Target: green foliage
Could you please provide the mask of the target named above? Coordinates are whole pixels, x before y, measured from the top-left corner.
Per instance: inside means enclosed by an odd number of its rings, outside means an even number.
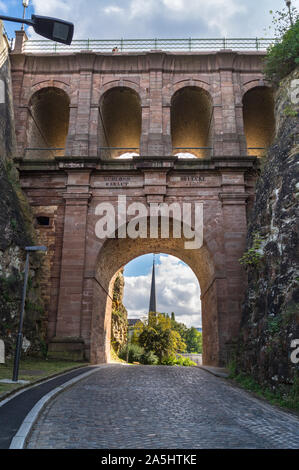
[[[261,250],[263,239],[257,231],[253,235],[253,240],[252,247],[245,252],[243,256],[239,260],[240,264],[246,268],[251,267],[258,267],[260,264],[264,256]]]
[[[295,117],[293,118],[297,117],[298,113],[298,111],[293,107],[295,106],[288,105],[284,108],[283,112],[285,116],[290,117]]]
[[[161,363],[163,358],[170,356],[179,352],[185,352],[186,346],[179,333],[172,328],[171,319],[166,315],[150,312],[148,322],[138,322],[135,328],[135,334],[134,341],[138,341],[138,344],[147,352],[152,351],[159,359],[159,363]]]
[[[282,320],[283,319],[279,316],[275,317],[270,319],[268,319],[267,328],[268,332],[272,335],[278,334],[281,328]]]
[[[11,224],[12,229],[16,230],[17,226],[17,223],[15,219],[11,219],[10,222],[10,226]]]
[[[285,390],[284,392],[278,391],[275,392],[268,388],[260,386],[251,376],[241,373],[237,375],[231,375],[230,378],[233,378],[241,387],[254,393],[261,397],[266,399],[272,404],[288,408],[294,410],[299,411],[299,377],[297,373],[292,384],[287,392]]]
[[[201,332],[197,331],[195,327],[191,327],[187,332],[186,339],[187,348],[187,352],[192,353],[202,353],[202,336]]]
[[[144,351],[140,359],[140,362],[145,365],[157,365],[159,361],[158,357],[151,351]]]
[[[187,367],[196,366],[196,362],[195,364],[190,358],[181,356],[182,355],[174,356],[176,355],[171,355],[162,359],[161,365],[174,366],[185,366]]]
[[[293,26],[286,30],[282,29],[283,34],[280,40],[269,48],[265,60],[265,72],[266,78],[273,82],[274,84],[278,85],[280,81],[293,71],[299,64],[299,19],[297,18]]]
[[[144,349],[136,344],[131,344],[127,345],[126,345],[122,347],[119,353],[119,357],[124,360],[127,360],[127,356],[128,358],[128,362],[131,363],[137,362],[141,362],[141,357],[142,357],[144,353]]]

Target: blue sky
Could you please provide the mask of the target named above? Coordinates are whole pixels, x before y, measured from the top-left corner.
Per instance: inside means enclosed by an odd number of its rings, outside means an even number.
[[[185,323],[188,327],[193,326],[200,327],[202,323],[201,318],[200,286],[194,273],[187,265],[177,258],[166,254],[156,255],[156,281],[157,309],[159,312],[168,313],[174,312],[178,321]],[[137,258],[126,265],[124,272],[125,281],[124,298],[124,304],[128,311],[129,318],[141,318],[148,313],[149,302],[152,271],[153,255],[149,254]]]
[[[29,18],[32,13],[63,18],[75,22],[75,38],[134,38],[167,37],[171,38],[188,37],[262,37],[266,35],[271,36],[271,32],[267,29],[271,22],[270,10],[282,9],[286,6],[284,0],[172,0],[34,0],[30,0],[30,4],[27,14]],[[0,13],[22,17],[23,9],[21,0],[0,0]],[[11,37],[18,26],[13,24],[6,23],[6,29]],[[293,0],[293,5],[299,8],[299,0]]]

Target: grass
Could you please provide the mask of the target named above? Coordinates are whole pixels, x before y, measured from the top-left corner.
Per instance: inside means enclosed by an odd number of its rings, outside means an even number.
[[[271,389],[262,387],[250,376],[244,374],[240,374],[236,375],[232,373],[229,377],[233,382],[238,384],[242,388],[248,391],[252,392],[259,397],[265,399],[273,405],[279,406],[299,413],[299,378],[296,377],[293,384],[290,388],[289,393],[285,394],[281,392],[273,392]]]
[[[19,380],[24,380],[28,381],[32,384],[46,378],[71,369],[88,365],[87,361],[80,363],[75,362],[58,360],[34,358],[25,358],[20,360],[19,373]],[[7,360],[6,364],[0,364],[0,379],[11,379],[13,372],[13,360]],[[6,384],[0,383],[0,400],[2,395],[15,390],[23,386],[23,384]]]

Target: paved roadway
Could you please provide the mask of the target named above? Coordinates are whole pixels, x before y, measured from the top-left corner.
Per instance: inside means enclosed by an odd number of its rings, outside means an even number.
[[[299,419],[295,416],[271,406],[260,400],[199,368],[155,366],[127,366],[116,364],[111,364],[99,370],[60,394],[48,404],[35,425],[26,448],[33,449],[156,449],[257,448],[299,448]]]

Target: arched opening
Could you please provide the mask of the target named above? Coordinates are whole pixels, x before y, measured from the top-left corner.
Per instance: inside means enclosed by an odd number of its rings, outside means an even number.
[[[215,271],[212,255],[205,244],[199,249],[185,250],[185,238],[139,238],[135,239],[125,238],[110,238],[105,241],[100,251],[96,262],[93,301],[93,311],[91,329],[90,359],[92,363],[108,362],[110,355],[111,313],[114,282],[119,271],[128,263],[139,256],[151,253],[162,253],[176,257],[191,268],[198,281],[201,289],[202,315],[202,328],[204,333],[203,352],[203,364],[218,365],[219,353],[218,324],[216,282],[213,282]],[[198,299],[198,309],[200,312],[200,299]]]
[[[53,87],[47,87],[36,92],[31,98],[29,106],[29,121],[27,133],[27,142],[26,157],[33,157],[51,158],[64,155],[69,126],[69,107],[70,101],[68,96],[63,90]]]
[[[247,144],[247,154],[261,157],[265,155],[269,146],[271,145],[275,132],[275,125],[274,104],[273,93],[271,89],[267,87],[255,87],[246,93],[243,98],[243,110],[244,128]]]
[[[98,132],[99,152],[99,156],[104,159],[111,159],[119,157],[126,158],[131,158],[140,154],[141,122],[141,108],[140,99],[137,93],[132,89],[125,87],[118,87],[107,91],[102,98],[99,107],[99,127]]]
[[[152,254],[143,255],[134,259],[127,264],[117,280],[114,295],[118,294],[122,295],[120,299],[126,312],[128,325],[128,337],[121,347],[126,350],[127,342],[141,346],[138,340],[138,336],[134,326],[141,322],[147,326],[150,311],[162,315],[168,320],[173,331],[177,331],[185,345],[185,349],[175,351],[193,359],[197,364],[201,364],[202,354],[202,328],[201,309],[200,288],[198,280],[191,268],[178,258],[164,253],[156,255]],[[122,325],[119,321],[119,316],[113,312],[112,330],[113,342],[112,346],[115,350],[114,342],[118,346],[116,339],[121,336]],[[123,289],[120,293],[119,284],[119,279],[123,279]],[[120,334],[117,334],[117,329],[120,324]],[[123,310],[119,309],[118,313]]]
[[[172,99],[171,106],[171,130],[173,150],[174,155],[177,155],[182,158],[189,158],[193,156],[201,158],[208,158],[212,155],[213,112],[212,100],[208,93],[204,90],[197,87],[191,86],[182,88],[175,93]]]

